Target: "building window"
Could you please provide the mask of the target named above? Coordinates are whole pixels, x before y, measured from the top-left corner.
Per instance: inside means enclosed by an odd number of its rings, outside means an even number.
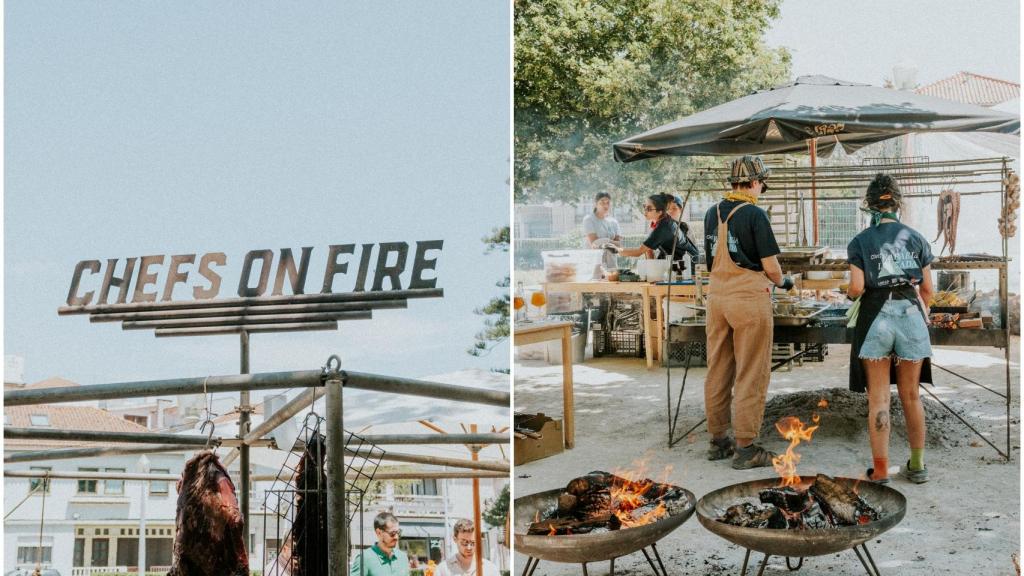
[[[150,495],[167,495],[169,489],[167,481],[159,481],[155,480],[150,482]],[[150,473],[155,474],[170,474],[170,469],[150,469]]]
[[[104,492],[108,495],[124,495],[124,480],[118,480],[106,479],[104,482]],[[106,468],[105,471],[109,472],[123,473],[127,470],[123,468]]]
[[[91,560],[91,566],[98,567],[108,566],[109,550],[109,539],[92,539]]]
[[[423,479],[420,483],[412,485],[412,492],[416,495],[427,495],[434,496],[438,495],[437,483],[436,479]]]
[[[74,543],[73,562],[73,567],[84,567],[85,538],[76,538]]]
[[[93,479],[87,479],[85,480],[78,480],[78,494],[97,494],[97,480]],[[82,472],[98,472],[99,468],[79,468],[78,470]]]
[[[31,426],[38,427],[49,427],[50,425],[49,419],[48,415],[42,414],[31,414],[30,417],[30,422]]]
[[[37,546],[18,546],[17,555],[17,561],[19,564],[42,563],[48,564],[52,562],[51,558],[52,554],[52,546],[43,546],[41,549]],[[42,553],[40,558],[40,549]]]
[[[12,422],[11,418],[9,414],[5,414],[4,417],[4,425],[7,426],[11,426]]]
[[[41,478],[33,478],[29,480],[29,488],[30,492],[36,490],[42,482],[43,487],[39,493],[45,492],[50,494],[50,478],[43,479]],[[32,466],[29,470],[50,471],[52,467],[42,467]]]
[[[122,417],[126,420],[142,426],[148,427],[148,416],[125,415]]]

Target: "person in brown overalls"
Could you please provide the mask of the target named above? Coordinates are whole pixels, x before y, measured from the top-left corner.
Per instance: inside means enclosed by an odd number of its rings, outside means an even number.
[[[707,344],[708,370],[705,382],[705,408],[709,431],[712,435],[708,460],[719,460],[733,456],[732,468],[745,469],[771,465],[774,454],[755,444],[762,423],[769,379],[773,331],[773,314],[770,290],[772,284],[788,291],[793,287],[793,279],[783,276],[776,256],[780,251],[766,213],[755,204],[767,185],[764,180],[771,174],[759,156],[746,156],[733,160],[729,180],[733,189],[723,200],[708,211],[705,217],[705,252],[710,270],[711,292],[707,307]],[[735,441],[729,435],[730,427],[734,431]]]

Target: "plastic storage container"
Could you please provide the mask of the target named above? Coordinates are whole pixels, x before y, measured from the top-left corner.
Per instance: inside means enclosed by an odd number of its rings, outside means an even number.
[[[544,268],[546,282],[565,282],[599,280],[603,277],[601,267],[603,250],[563,250],[561,251],[545,251],[541,253]]]

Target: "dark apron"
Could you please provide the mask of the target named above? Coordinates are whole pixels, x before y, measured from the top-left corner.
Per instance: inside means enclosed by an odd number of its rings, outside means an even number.
[[[916,290],[913,286],[906,285],[893,288],[868,288],[860,298],[860,306],[851,349],[849,380],[850,391],[865,392],[867,388],[867,376],[859,356],[860,349],[864,342],[871,326],[885,303],[891,298],[913,300],[924,318],[925,316]],[[930,358],[924,358],[922,365],[920,381],[929,383],[933,382],[930,362]],[[897,382],[895,361],[890,365],[890,384],[894,386]]]

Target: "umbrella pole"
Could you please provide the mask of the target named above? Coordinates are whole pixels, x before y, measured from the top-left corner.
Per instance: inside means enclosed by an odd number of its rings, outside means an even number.
[[[813,245],[817,246],[819,241],[818,226],[817,196],[816,193],[816,162],[817,158],[816,151],[817,138],[813,138],[808,141],[808,145],[810,154],[811,176],[811,190],[812,212]]]

